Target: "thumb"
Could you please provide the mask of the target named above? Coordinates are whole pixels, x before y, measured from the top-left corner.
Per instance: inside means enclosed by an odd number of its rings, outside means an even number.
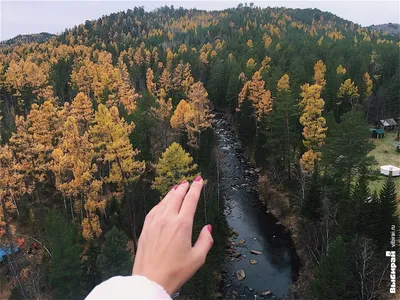
[[[204,226],[200,233],[198,238],[193,248],[195,259],[199,263],[199,267],[200,267],[204,264],[206,257],[214,242],[211,234],[212,230],[212,226],[210,224],[205,226]]]

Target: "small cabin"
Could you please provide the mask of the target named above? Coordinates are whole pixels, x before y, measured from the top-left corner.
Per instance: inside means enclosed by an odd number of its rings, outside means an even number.
[[[372,139],[373,138],[383,138],[385,133],[386,132],[382,129],[378,129],[374,128],[376,129],[370,129]]]
[[[396,128],[398,124],[397,123],[393,118],[388,118],[390,119],[379,120],[376,124],[376,128],[378,129],[382,129],[386,131],[390,131],[395,129]]]

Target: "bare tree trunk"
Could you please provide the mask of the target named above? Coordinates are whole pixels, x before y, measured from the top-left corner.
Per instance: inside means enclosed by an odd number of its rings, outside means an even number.
[[[216,157],[217,163],[216,162],[217,176],[217,201],[218,213],[220,210],[220,176],[219,165],[220,161],[218,155],[218,153],[216,153]]]
[[[74,211],[72,202],[73,202],[72,198],[70,198],[70,208],[71,212],[72,220],[75,221]]]
[[[205,217],[205,221],[207,224],[207,218],[208,220],[207,215],[207,205],[205,191],[206,193],[206,186],[203,190],[203,194],[204,206]]]

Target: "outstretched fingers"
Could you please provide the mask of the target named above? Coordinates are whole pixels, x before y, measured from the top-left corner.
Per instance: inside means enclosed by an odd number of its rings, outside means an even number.
[[[193,219],[195,214],[203,185],[203,180],[200,175],[195,178],[195,179],[191,185],[189,190],[184,198],[179,214],[184,218],[185,218],[189,219],[193,224]]]
[[[189,184],[187,180],[183,180],[178,186],[175,186],[171,192],[167,194],[163,201],[164,203],[165,212],[169,214],[171,213],[174,214],[178,214],[181,208],[182,204],[183,201],[189,187]]]

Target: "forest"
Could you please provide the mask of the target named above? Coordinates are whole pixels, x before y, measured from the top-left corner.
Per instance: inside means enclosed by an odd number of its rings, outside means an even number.
[[[370,130],[379,119],[400,118],[400,38],[367,28],[316,9],[260,8],[251,3],[220,11],[190,10],[165,6],[148,12],[141,7],[104,16],[78,25],[56,36],[40,37],[39,41],[25,37],[21,43],[0,43],[0,248],[11,249],[2,267],[8,275],[0,274],[1,298],[18,299],[82,299],[99,283],[113,276],[130,274],[137,244],[145,216],[171,187],[185,179],[192,180],[200,173],[206,182],[194,221],[194,237],[206,222],[213,224],[214,245],[204,266],[181,290],[180,297],[184,299],[221,299],[221,272],[225,257],[225,244],[231,233],[224,216],[224,202],[219,193],[219,159],[215,149],[216,133],[213,129],[217,111],[228,116],[244,147],[244,152],[253,165],[260,168],[259,194],[271,189],[278,191],[286,208],[284,224],[289,230],[301,262],[299,273],[291,287],[287,299],[394,299],[391,293],[390,260],[384,253],[397,247],[400,225],[395,180],[389,175],[380,189],[373,189],[370,183],[376,176]],[[395,242],[391,241],[393,231],[396,235]]]

